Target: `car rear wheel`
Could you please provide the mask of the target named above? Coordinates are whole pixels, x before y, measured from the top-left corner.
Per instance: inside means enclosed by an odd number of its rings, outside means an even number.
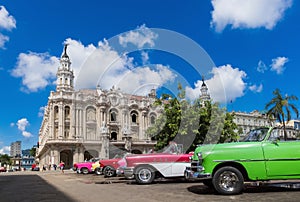
[[[95,169],[95,174],[97,175],[101,175],[102,173],[99,167]]]
[[[235,168],[230,166],[225,166],[227,167],[223,167],[216,171],[216,172],[213,177],[212,182],[215,189],[218,193],[226,195],[237,194],[241,193],[243,189],[244,185],[244,179],[242,174],[239,170]]]
[[[81,171],[83,174],[88,174],[89,172],[90,171],[86,168],[82,168]]]
[[[103,169],[104,177],[112,177],[116,176],[116,171],[113,167],[109,166],[107,166]]]
[[[137,168],[136,169],[134,173],[134,176],[137,182],[137,183],[142,184],[148,184],[152,183],[155,178],[155,173],[153,169],[151,167],[147,166],[141,166]]]

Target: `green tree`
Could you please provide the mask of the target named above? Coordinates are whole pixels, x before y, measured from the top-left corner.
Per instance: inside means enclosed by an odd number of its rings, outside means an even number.
[[[36,147],[32,147],[29,152],[30,156],[31,156],[35,157],[36,153]]]
[[[296,115],[298,118],[299,114],[298,110],[296,107],[293,103],[290,103],[290,101],[298,100],[297,96],[292,95],[288,95],[282,96],[280,91],[281,90],[277,89],[273,92],[274,97],[267,103],[265,107],[267,111],[267,115],[270,117],[274,117],[275,118],[282,124],[284,132],[284,137],[285,141],[287,139],[286,126],[286,122],[290,121],[291,119],[291,112],[293,111]]]
[[[0,160],[2,167],[5,163],[7,165],[11,165],[11,162],[12,164],[10,157],[6,154],[2,154],[4,155],[0,155]]]
[[[202,102],[199,98],[191,102],[184,99],[185,93],[180,84],[178,87],[179,91],[177,98],[170,98],[170,95],[166,94],[162,95],[161,99],[156,100],[156,104],[162,106],[165,112],[159,117],[157,119],[154,125],[147,129],[146,134],[158,142],[155,147],[156,151],[164,148],[171,140],[184,145],[184,151],[193,151],[197,145],[205,143],[217,143],[227,141],[235,141],[238,137],[236,133],[237,126],[233,121],[233,115],[225,112],[226,110],[219,107],[219,103],[212,103],[209,101]]]

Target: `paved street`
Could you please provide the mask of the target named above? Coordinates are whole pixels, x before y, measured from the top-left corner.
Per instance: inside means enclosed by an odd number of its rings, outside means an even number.
[[[105,178],[91,174],[87,175],[77,174],[72,171],[67,171],[63,174],[58,171],[35,172],[29,171],[23,172],[0,173],[0,201],[10,202],[11,201],[17,202],[48,201],[62,201],[66,202],[73,201],[85,202],[96,201],[106,201],[104,202],[115,201],[145,202],[166,201],[178,202],[187,201],[299,201],[300,193],[300,185],[297,181],[287,184],[277,184],[257,186],[247,184],[247,188],[243,194],[232,196],[224,196],[218,195],[212,190],[198,182],[191,182],[187,183],[182,180],[159,180],[155,183],[150,185],[138,185],[120,178]]]

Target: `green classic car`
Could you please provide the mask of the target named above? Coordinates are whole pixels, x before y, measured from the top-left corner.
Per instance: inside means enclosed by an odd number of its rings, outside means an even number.
[[[218,144],[213,144],[201,145],[196,148],[191,160],[191,167],[186,167],[185,176],[188,179],[201,179],[204,184],[213,188],[219,193],[227,195],[234,194],[238,194],[242,192],[244,188],[244,182],[249,181],[287,180],[288,179],[300,179],[300,137],[295,136],[287,138],[283,138],[282,131],[278,128],[259,128],[249,132],[247,136],[242,140],[238,142]]]

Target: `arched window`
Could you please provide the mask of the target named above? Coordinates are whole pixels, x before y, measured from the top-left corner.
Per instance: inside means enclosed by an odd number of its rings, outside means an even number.
[[[71,107],[67,106],[65,108],[65,119],[70,119],[70,108]]]
[[[111,141],[117,141],[117,133],[116,132],[112,132],[110,138]]]
[[[132,122],[135,123],[136,123],[137,119],[136,114],[132,114]]]
[[[131,117],[131,122],[134,123],[138,123],[138,113],[135,111],[133,111],[130,113]]]
[[[153,115],[151,115],[150,120],[150,124],[153,125],[155,124],[156,117]]]
[[[114,122],[117,121],[117,111],[115,109],[111,109],[110,112],[110,121]]]
[[[57,119],[58,119],[59,110],[57,105],[56,107],[55,105],[54,110],[54,118]]]
[[[89,121],[95,121],[96,119],[96,109],[93,107],[88,107],[86,110],[86,120]]]

